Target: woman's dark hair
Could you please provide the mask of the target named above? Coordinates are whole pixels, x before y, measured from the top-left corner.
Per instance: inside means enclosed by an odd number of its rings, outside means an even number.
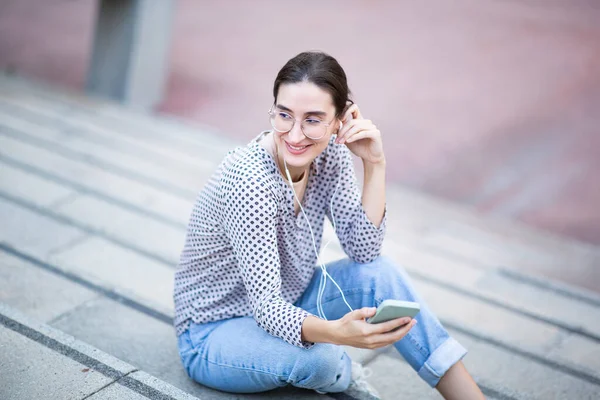
[[[335,58],[323,52],[303,52],[288,61],[279,72],[274,83],[273,94],[276,103],[279,87],[283,84],[297,83],[306,81],[314,84],[327,92],[331,95],[336,111],[336,117],[341,117],[350,98],[350,91],[347,84],[346,74]]]

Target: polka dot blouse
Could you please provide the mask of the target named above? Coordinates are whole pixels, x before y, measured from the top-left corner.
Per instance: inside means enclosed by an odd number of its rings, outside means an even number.
[[[293,345],[308,348],[314,344],[301,340],[301,325],[309,313],[292,304],[301,296],[312,278],[317,261],[308,225],[302,213],[295,214],[293,192],[280,173],[274,159],[268,151],[258,143],[265,131],[248,144],[230,151],[198,195],[189,221],[185,244],[181,254],[179,268],[176,273],[174,293],[176,330],[179,335],[188,329],[190,321],[205,323],[236,317],[252,315],[261,329]],[[302,203],[315,236],[316,248],[320,250],[325,215],[331,221],[331,202],[336,226],[336,234],[346,254],[356,262],[365,263],[372,261],[380,254],[386,223],[386,213],[379,227],[372,224],[364,212],[350,152],[345,145],[335,144],[333,136],[327,147],[310,165],[307,185]]]

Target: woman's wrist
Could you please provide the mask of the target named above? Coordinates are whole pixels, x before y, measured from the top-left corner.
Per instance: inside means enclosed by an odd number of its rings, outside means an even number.
[[[364,181],[362,193],[362,204],[368,219],[378,228],[379,228],[384,216],[385,210],[385,186],[386,164],[385,157],[381,161],[374,163],[363,161],[364,173]]]
[[[336,326],[336,321],[326,321],[310,314],[304,321],[302,327],[302,340],[305,341],[317,343],[327,343],[338,344],[337,335],[338,330]]]
[[[384,156],[383,158],[375,162],[371,162],[364,159],[362,159],[364,168],[375,169],[385,169],[386,167],[386,160]]]

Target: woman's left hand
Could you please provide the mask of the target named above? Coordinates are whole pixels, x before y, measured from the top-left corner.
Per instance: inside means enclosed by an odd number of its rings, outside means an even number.
[[[363,118],[357,105],[353,103],[346,111],[342,120],[343,124],[343,128],[337,133],[336,143],[345,143],[351,152],[362,159],[366,163],[377,164],[385,162],[381,134],[375,125],[369,120]]]

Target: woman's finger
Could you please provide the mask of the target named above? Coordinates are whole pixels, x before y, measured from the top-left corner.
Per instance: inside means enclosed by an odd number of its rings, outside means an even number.
[[[357,124],[361,122],[358,120],[352,120],[346,123],[345,122],[343,127],[337,134],[337,140],[339,140],[351,129]]]
[[[352,320],[363,320],[367,318],[372,317],[376,312],[376,308],[374,307],[362,307],[364,308],[354,310],[346,314],[347,318],[348,318]]]
[[[380,334],[374,335],[371,340],[371,344],[373,344],[378,347],[382,347],[386,345],[392,344],[402,339],[412,328],[417,323],[417,319],[413,319],[410,323],[406,324],[398,329],[391,332]]]
[[[379,132],[378,130],[364,130],[351,135],[349,135],[344,141],[344,143],[350,143],[366,138],[373,138],[377,136]]]
[[[361,119],[363,118],[359,108],[357,105],[358,104],[352,104],[352,106],[348,108],[347,113],[345,113],[351,115],[353,119]]]
[[[374,333],[384,334],[392,331],[407,324],[411,321],[411,317],[402,317],[404,318],[399,318],[388,321],[374,325]]]
[[[352,120],[347,128],[343,130],[342,134],[338,134],[338,142],[342,143],[346,140],[351,136],[361,131],[368,130],[372,130],[377,127],[375,127],[370,120]]]
[[[352,115],[354,119],[361,119],[363,118],[359,108],[356,105],[356,107],[353,111]]]
[[[397,330],[384,334],[385,338],[389,343],[395,343],[395,342],[400,340],[417,324],[417,320],[412,318],[411,322],[401,327]]]
[[[341,143],[341,139],[346,135],[348,131],[354,127],[360,121],[355,120],[351,120],[343,126],[343,128],[338,131],[336,141],[337,143]]]
[[[354,117],[355,113],[358,109],[358,106],[355,104],[353,104],[349,107],[348,107],[344,114],[344,116],[342,122],[345,123],[349,120],[350,116],[351,116],[355,119],[359,119]],[[360,115],[360,112],[357,114]]]

